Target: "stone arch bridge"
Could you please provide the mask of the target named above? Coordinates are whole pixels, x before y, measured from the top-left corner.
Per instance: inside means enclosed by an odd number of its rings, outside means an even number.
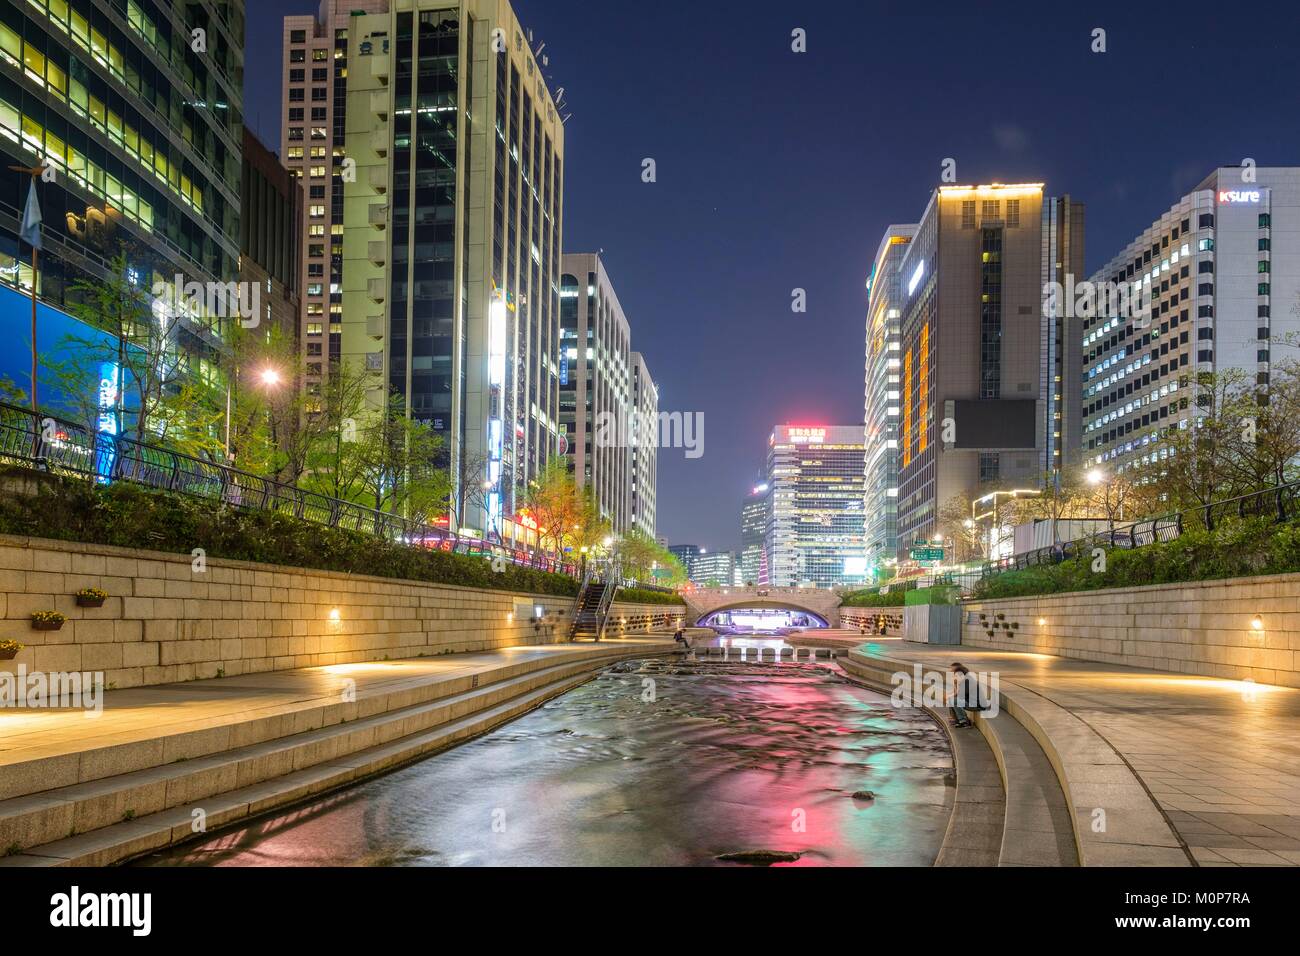
[[[692,626],[712,613],[725,610],[759,608],[800,611],[820,617],[832,628],[839,627],[840,596],[834,591],[816,588],[773,587],[721,587],[693,589],[682,594],[687,606],[687,623]]]

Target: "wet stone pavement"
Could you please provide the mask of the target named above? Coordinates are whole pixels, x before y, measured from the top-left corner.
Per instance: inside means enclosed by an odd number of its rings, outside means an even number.
[[[282,813],[145,859],[144,865],[324,866],[339,865],[765,865],[773,852],[783,855],[777,865],[931,865],[937,855],[952,805],[953,767],[944,733],[923,712],[892,709],[887,697],[849,683],[826,665],[652,660],[621,662],[594,680],[485,735],[392,773]]]

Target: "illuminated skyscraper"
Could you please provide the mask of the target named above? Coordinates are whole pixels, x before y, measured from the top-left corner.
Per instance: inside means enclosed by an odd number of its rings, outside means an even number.
[[[632,402],[635,413],[631,434],[631,457],[630,473],[632,482],[630,526],[651,538],[655,537],[657,503],[658,412],[658,390],[642,353],[633,351],[630,356],[632,371]]]
[[[737,563],[743,581],[761,585],[768,584],[768,562],[765,548],[771,517],[771,498],[769,485],[764,481],[755,486],[743,501],[741,513],[741,549]]]
[[[913,225],[890,225],[881,241],[868,280],[865,379],[865,481],[866,555],[868,562],[893,562],[897,548],[898,445],[901,363],[900,324],[902,301],[899,267],[917,227]]]
[[[560,425],[567,438],[569,463],[579,488],[591,488],[602,515],[619,535],[628,528],[631,510],[632,456],[630,445],[634,409],[629,324],[599,254],[566,254],[561,262]]]
[[[1300,328],[1300,167],[1253,167],[1251,182],[1243,181],[1243,167],[1226,167],[1216,170],[1157,219],[1092,277],[1094,283],[1138,283],[1149,292],[1150,315],[1137,317],[1109,312],[1082,319],[1075,354],[1081,344],[1082,441],[1085,466],[1118,472],[1160,463],[1169,457],[1168,432],[1187,427],[1196,407],[1194,385],[1197,374],[1240,369],[1249,385],[1268,387],[1274,344],[1293,342]]]
[[[780,587],[807,585],[822,587],[863,582],[865,576],[864,525],[863,432],[860,426],[804,426],[782,425],[774,429],[769,441],[767,477],[771,498],[771,521],[768,527],[766,549],[769,559],[769,584]]]
[[[1045,289],[1083,270],[1083,207],[1067,198],[1044,198],[1042,184],[941,187],[934,192],[899,265],[901,357],[897,550],[902,558],[916,541],[930,539],[936,532],[940,509],[955,498],[998,489],[1036,488],[1072,454],[1070,422],[1078,410],[1076,326],[1067,329],[1066,318],[1045,307]]]

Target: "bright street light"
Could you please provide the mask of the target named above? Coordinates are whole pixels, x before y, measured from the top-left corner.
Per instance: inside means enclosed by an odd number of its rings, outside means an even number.
[[[260,378],[263,384],[272,387],[278,386],[281,382],[281,376],[279,371],[273,368],[268,367],[260,373]]]
[[[1086,477],[1089,484],[1096,485],[1104,483],[1105,479],[1104,473],[1100,469],[1095,469],[1087,473]]]

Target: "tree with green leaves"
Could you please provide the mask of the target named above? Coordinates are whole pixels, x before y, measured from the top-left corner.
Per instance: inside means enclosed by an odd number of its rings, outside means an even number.
[[[524,498],[524,507],[538,523],[538,542],[542,549],[561,557],[566,548],[581,549],[583,542],[591,539],[593,525],[598,525],[598,510],[593,518],[594,501],[589,494],[585,495],[579,490],[564,458],[556,456],[549,459],[538,475],[529,482]]]
[[[451,483],[445,463],[443,438],[428,424],[408,417],[402,397],[392,393],[380,409],[367,409],[364,390],[353,387],[346,374],[340,374],[324,404],[325,418],[312,425],[321,436],[319,454],[310,457],[314,465],[303,482],[310,489],[380,511],[390,512],[416,521],[433,522],[447,513]],[[347,412],[361,415],[360,421]]]
[[[148,294],[132,274],[125,251],[121,249],[110,261],[106,280],[76,279],[71,288],[70,314],[107,336],[66,335],[62,352],[67,359],[45,361],[60,390],[76,407],[69,410],[93,430],[100,412],[97,394],[84,388],[87,381],[98,381],[102,364],[110,363],[118,365],[121,394],[131,397],[129,402],[119,399],[117,433],[141,443],[160,444],[188,454],[212,458],[224,416],[224,395],[217,395],[213,387],[202,381],[191,364],[191,357],[176,346],[177,321],[155,315]]]

